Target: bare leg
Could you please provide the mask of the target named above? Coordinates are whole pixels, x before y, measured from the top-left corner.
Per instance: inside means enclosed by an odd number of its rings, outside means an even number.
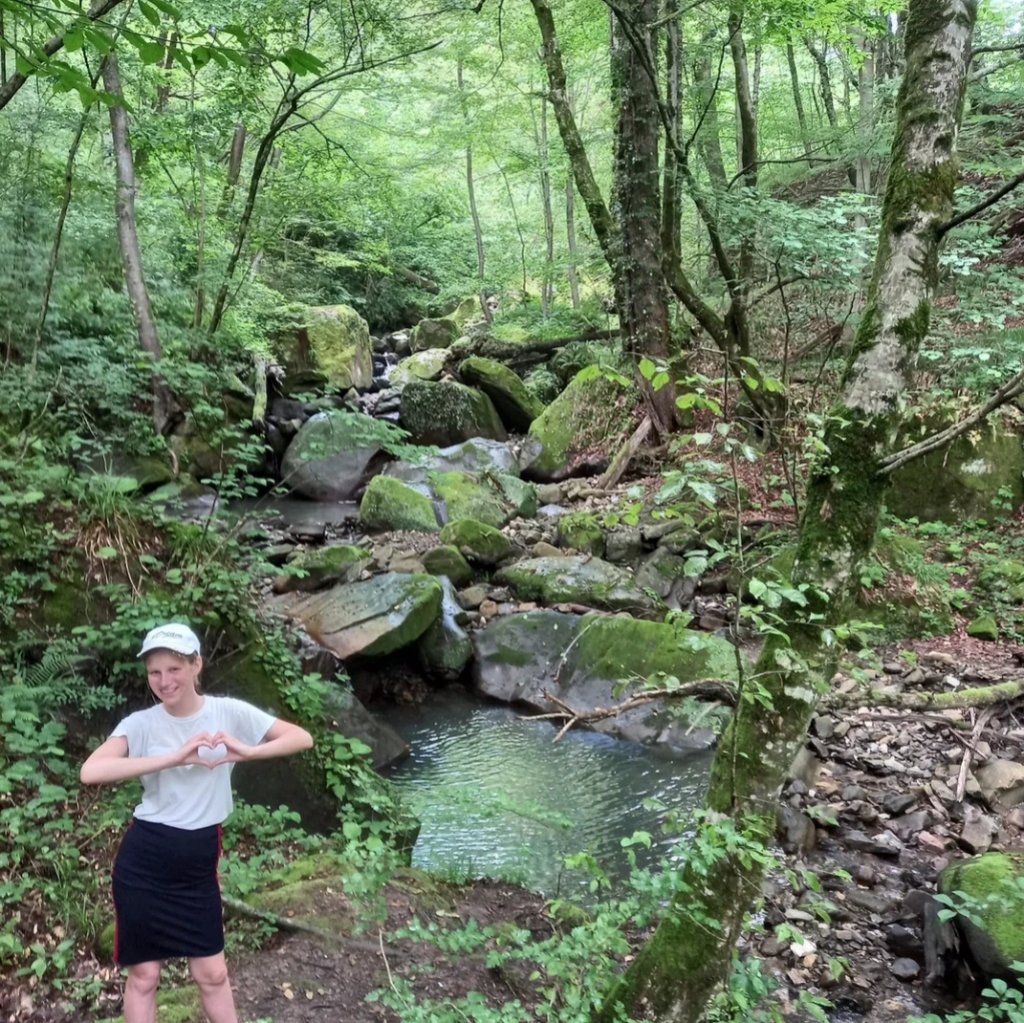
[[[154,961],[135,964],[127,967],[127,978],[124,991],[123,1004],[125,1023],[156,1023],[156,998],[160,978],[161,962]]]
[[[190,958],[189,963],[192,976],[199,988],[203,1009],[211,1023],[238,1023],[224,952],[214,956]],[[133,1023],[126,1019],[125,1023]]]

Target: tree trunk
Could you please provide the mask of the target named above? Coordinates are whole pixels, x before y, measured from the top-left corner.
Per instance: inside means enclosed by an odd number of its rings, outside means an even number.
[[[611,992],[600,1018],[611,1021],[618,1007],[675,1023],[696,1023],[728,969],[730,954],[750,902],[760,889],[763,860],[755,846],[772,835],[777,795],[803,739],[819,693],[834,669],[830,628],[842,621],[858,584],[859,567],[873,546],[886,481],[879,469],[896,435],[916,353],[927,332],[943,225],[949,220],[958,173],[955,144],[961,115],[976,0],[910,0],[906,37],[907,66],[898,101],[897,126],[877,252],[866,307],[824,449],[829,453],[809,482],[793,576],[794,586],[806,585],[807,607],[786,604],[791,617],[785,636],[770,637],[755,669],[759,698],[742,693],[716,754],[706,804],[710,814],[689,846],[704,853],[689,857],[678,894],[654,935]],[[729,831],[726,814],[747,837],[745,849],[728,848],[719,836]]]
[[[616,61],[614,78],[620,87],[615,170],[615,210],[621,238],[620,258],[622,303],[619,310],[623,339],[636,365],[644,357],[664,363],[669,358],[671,340],[665,284],[662,270],[660,170],[659,151],[660,113],[646,67],[655,66],[650,27],[658,16],[657,0],[628,0],[617,8],[616,31],[629,29],[631,40],[621,39],[613,49]],[[643,377],[639,382],[652,423],[659,434],[669,432],[675,421],[675,389],[671,383],[655,391]]]
[[[717,41],[717,32],[711,28],[701,40],[699,55],[693,66],[696,104],[695,116],[697,145],[715,191],[724,192],[728,185],[721,143],[717,104],[719,67],[711,63],[711,45]]]
[[[542,53],[549,84],[547,97],[553,108],[561,139],[570,163],[576,187],[587,211],[595,235],[613,275],[613,279],[617,277],[617,231],[611,215],[601,193],[569,102],[567,80],[549,0],[531,0],[542,39]]]
[[[103,69],[104,90],[118,100],[110,108],[110,120],[117,181],[115,205],[119,242],[127,288],[140,345],[156,365],[162,359],[162,351],[145,280],[136,226],[135,209],[136,182],[127,115],[123,100],[116,52],[106,57]],[[153,417],[157,431],[162,435],[170,432],[181,413],[177,400],[155,365],[152,382],[154,396]]]
[[[481,223],[476,198],[470,126],[465,97],[463,66],[461,59],[457,65],[457,82],[464,124],[465,124],[467,141],[465,149],[465,176],[470,213],[473,226],[477,257],[478,291],[481,311],[486,321],[490,323],[492,316],[485,292],[485,250]]]
[[[805,45],[817,65],[819,76],[819,92],[830,127],[835,129],[837,125],[837,119],[829,69],[826,57],[827,46],[823,45],[821,49],[816,48],[812,39],[808,36],[805,40]]]
[[[806,155],[810,158],[811,152],[806,116],[803,104],[795,53],[792,41],[788,40],[786,46],[788,64],[796,114],[798,122],[802,146]]]
[[[565,187],[566,235],[568,259],[567,272],[572,308],[578,311],[581,303],[579,282],[577,269],[578,261],[575,222],[575,192],[571,173],[566,178]]]
[[[677,138],[682,134],[682,44],[678,0],[667,0],[665,7],[666,35],[665,49],[666,99],[669,117]],[[661,243],[664,256],[675,262],[681,259],[681,217],[680,174],[677,154],[673,146],[666,146],[664,158],[661,223],[662,229]]]
[[[535,118],[534,124],[540,167],[539,179],[541,195],[545,242],[545,260],[541,293],[542,317],[546,319],[549,315],[553,297],[554,233],[554,219],[549,160],[549,149],[547,119],[547,108],[545,104],[541,106],[539,126]]]

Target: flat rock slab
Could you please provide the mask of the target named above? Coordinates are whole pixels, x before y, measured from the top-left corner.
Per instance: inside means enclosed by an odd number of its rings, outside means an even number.
[[[288,594],[273,601],[275,610],[302,625],[311,637],[343,660],[355,656],[382,656],[408,645],[421,636],[440,617],[443,592],[441,584],[435,577],[424,574],[385,573],[368,580],[337,586],[329,590],[308,595]]]

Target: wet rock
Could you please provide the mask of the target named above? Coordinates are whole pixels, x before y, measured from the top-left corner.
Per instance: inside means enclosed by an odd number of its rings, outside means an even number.
[[[919,975],[921,967],[916,961],[908,958],[897,958],[890,966],[890,972],[899,979],[905,981],[909,981],[914,979]]]
[[[358,654],[362,656],[380,656],[409,645],[423,634],[440,615],[443,591],[440,582],[432,576],[386,573],[365,581],[336,586],[329,590],[310,595],[288,594],[274,599],[272,607],[286,617],[301,624],[307,633],[343,660]]]
[[[390,531],[395,530],[404,530],[428,532],[436,532],[440,529],[434,507],[430,499],[396,478],[380,475],[372,479],[364,494],[360,505],[359,518],[364,528]]]
[[[632,614],[657,613],[660,605],[638,587],[631,573],[595,557],[581,556],[570,556],[558,558],[534,558],[520,561],[499,570],[495,579],[511,586],[520,598],[548,604],[567,602],[609,610],[629,610]]]
[[[931,817],[928,811],[921,810],[898,818],[890,825],[897,836],[904,841],[928,827]]]
[[[443,592],[440,615],[419,639],[417,646],[420,662],[428,676],[452,682],[460,677],[473,655],[472,643],[469,636],[459,623],[463,613],[457,601],[454,587],[447,577],[442,579]]]
[[[846,899],[847,903],[873,914],[881,916],[891,911],[893,907],[892,898],[859,888],[854,887],[847,890]]]
[[[477,609],[488,596],[488,590],[486,586],[482,585],[476,585],[460,590],[456,595],[458,602],[463,609]]]
[[[381,468],[387,456],[376,446],[362,446],[352,439],[351,416],[327,412],[315,415],[304,424],[288,447],[282,462],[281,472],[283,482],[295,492],[316,501],[345,501],[353,499],[370,477]]]
[[[898,956],[915,957],[923,955],[923,942],[920,933],[916,930],[901,924],[890,924],[885,929],[885,942],[889,949]]]
[[[495,566],[511,556],[514,549],[507,537],[498,529],[490,525],[470,519],[461,519],[447,523],[441,531],[440,537],[443,543],[455,546],[463,556],[471,562],[487,566]]]
[[[503,441],[508,435],[491,400],[481,392],[452,381],[412,381],[403,389],[401,403],[401,422],[415,443],[445,446],[480,437]]]
[[[274,578],[272,589],[276,593],[299,591],[310,592],[331,584],[357,581],[372,557],[365,548],[346,545],[334,545],[310,550],[293,551],[287,562],[288,572]]]
[[[425,570],[431,575],[447,577],[457,587],[466,585],[473,578],[473,571],[457,547],[445,544],[431,549],[423,554],[422,561]]]

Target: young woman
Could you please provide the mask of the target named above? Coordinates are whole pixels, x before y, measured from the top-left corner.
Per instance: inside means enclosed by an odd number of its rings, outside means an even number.
[[[115,859],[112,877],[116,918],[115,960],[128,970],[123,1002],[125,1023],[154,1023],[162,960],[186,956],[210,1023],[238,1023],[225,961],[222,909],[217,873],[222,823],[233,808],[230,775],[233,763],[285,756],[310,748],[314,743],[308,731],[234,698],[202,695],[198,684],[202,664],[199,639],[188,626],[171,622],[147,633],[140,652],[157,705],[127,716],[81,766],[83,784],[106,784],[139,777],[144,791]]]

